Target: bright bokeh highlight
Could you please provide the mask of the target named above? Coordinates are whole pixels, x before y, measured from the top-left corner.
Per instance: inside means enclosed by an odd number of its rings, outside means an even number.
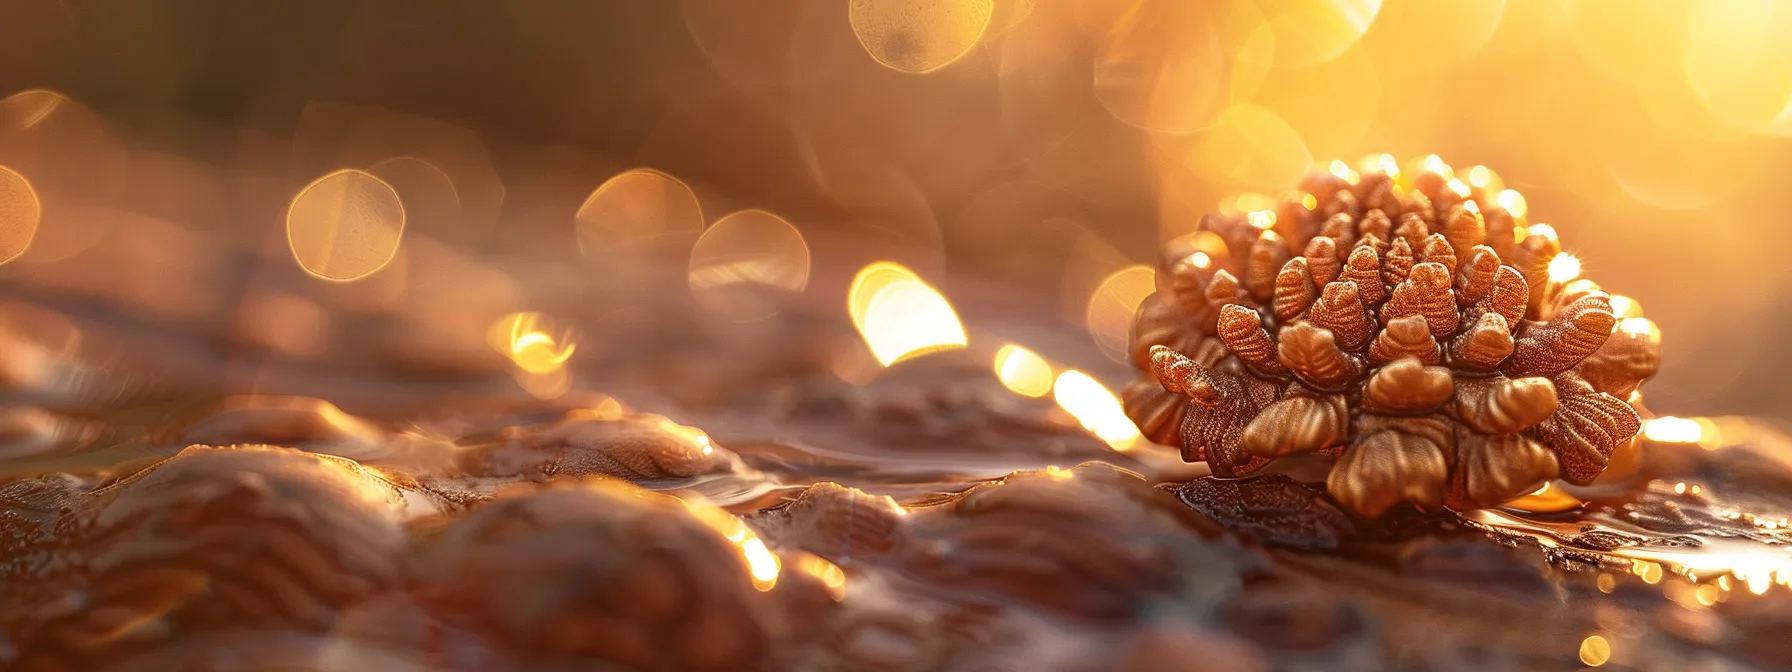
[[[1578,258],[1570,254],[1562,253],[1551,259],[1547,266],[1547,272],[1550,280],[1559,283],[1564,283],[1579,277],[1582,271],[1581,264]]]
[[[302,269],[315,277],[335,281],[351,281],[365,277],[385,267],[397,254],[406,224],[406,211],[395,189],[381,179],[361,170],[345,169],[322,176],[302,189],[291,201],[286,218],[287,239],[295,259]]]
[[[979,43],[989,26],[995,4],[994,0],[853,0],[849,5],[849,20],[854,33],[867,53],[884,66],[907,73],[927,73],[947,66],[958,60]]]
[[[1697,420],[1670,416],[1663,416],[1645,421],[1643,433],[1646,438],[1652,441],[1667,443],[1699,443],[1703,437],[1703,426]]]
[[[1097,380],[1080,371],[1068,370],[1059,375],[1054,386],[1054,397],[1059,406],[1076,418],[1084,428],[1117,450],[1129,449],[1141,436],[1138,429],[1126,415],[1118,398]]]
[[[653,169],[634,169],[619,174],[606,181],[590,194],[573,216],[580,252],[591,260],[644,262],[640,255],[651,254],[658,243],[684,238],[686,245],[703,231],[703,216],[699,202],[690,187],[671,175]]]
[[[1579,647],[1578,656],[1582,663],[1592,667],[1602,666],[1610,660],[1612,652],[1611,644],[1606,638],[1600,635],[1592,635],[1585,638]]]
[[[876,262],[865,267],[858,272],[849,290],[848,307],[855,326],[879,363],[886,367],[910,358],[938,351],[964,347],[968,341],[965,331],[952,307],[945,297],[905,267],[889,262]]]
[[[690,252],[689,285],[700,306],[713,316],[736,322],[748,322],[766,319],[779,311],[778,305],[771,295],[799,293],[807,287],[811,269],[811,258],[806,240],[796,227],[778,215],[758,208],[730,213],[705,230]]]
[[[42,206],[34,189],[25,176],[5,166],[0,166],[0,264],[16,259],[28,249],[37,232],[42,213]]]
[[[1029,397],[1041,397],[1051,392],[1053,385],[1053,374],[1051,366],[1044,358],[1021,346],[1010,344],[999,349],[994,359],[994,367],[997,377],[1006,388],[1014,393]]]
[[[1146,265],[1132,265],[1114,272],[1103,279],[1089,298],[1085,312],[1085,323],[1093,340],[1106,355],[1118,362],[1127,362],[1127,348],[1134,317],[1140,304],[1155,291],[1155,270]]]
[[[804,554],[797,558],[793,565],[796,569],[812,576],[822,583],[829,593],[830,597],[836,601],[844,599],[846,591],[847,577],[844,571],[840,567],[829,561],[814,555]]]
[[[570,389],[571,375],[565,365],[576,350],[575,335],[568,329],[557,327],[551,319],[539,313],[528,312],[507,315],[494,322],[487,330],[487,344],[512,362],[514,369],[511,373],[522,388],[534,396],[545,399],[557,398]]]
[[[681,499],[690,513],[697,519],[716,532],[740,554],[748,579],[758,591],[770,591],[775,587],[782,569],[782,561],[776,553],[772,552],[750,527],[738,517],[714,505],[700,499]]]

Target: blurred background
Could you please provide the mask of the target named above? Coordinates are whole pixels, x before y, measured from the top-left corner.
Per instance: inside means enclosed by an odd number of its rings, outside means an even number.
[[[371,361],[406,370],[471,366],[506,327],[513,364],[530,372],[603,347],[605,330],[652,305],[602,299],[611,288],[677,284],[722,323],[761,321],[776,309],[717,290],[744,284],[815,296],[864,322],[846,297],[855,269],[892,260],[942,292],[968,321],[1024,313],[1073,324],[1118,368],[1130,309],[1151,289],[1149,265],[1161,240],[1190,231],[1203,211],[1253,209],[1253,194],[1283,194],[1306,170],[1386,152],[1402,159],[1437,154],[1457,172],[1522,193],[1529,222],[1553,224],[1591,279],[1640,303],[1665,333],[1664,363],[1649,400],[1658,413],[1792,415],[1792,355],[1773,334],[1792,327],[1792,228],[1783,223],[1792,143],[1792,3],[1740,0],[1654,2],[1538,0],[452,0],[412,1],[0,0],[0,276],[9,298],[118,314],[128,334],[214,334],[224,346],[347,367]],[[352,338],[331,330],[348,321],[381,327]],[[971,285],[995,288],[974,301],[960,297]]]

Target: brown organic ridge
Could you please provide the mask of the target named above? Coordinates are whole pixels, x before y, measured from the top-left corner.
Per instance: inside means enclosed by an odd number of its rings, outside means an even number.
[[[1588,280],[1549,278],[1550,262],[1563,251],[1551,227],[1531,227],[1499,205],[1495,194],[1481,193],[1433,172],[1403,182],[1397,175],[1320,172],[1309,177],[1272,212],[1206,216],[1193,234],[1170,242],[1158,267],[1158,292],[1142,304],[1133,329],[1132,358],[1146,376],[1125,394],[1127,412],[1151,440],[1180,446],[1185,460],[1205,462],[1221,478],[1243,476],[1283,456],[1314,451],[1336,457],[1326,482],[1330,497],[1360,516],[1376,517],[1403,501],[1422,508],[1473,509],[1501,504],[1558,477],[1583,485],[1600,476],[1614,450],[1640,432],[1637,386],[1655,372],[1660,342],[1651,329],[1623,328],[1608,295]]]

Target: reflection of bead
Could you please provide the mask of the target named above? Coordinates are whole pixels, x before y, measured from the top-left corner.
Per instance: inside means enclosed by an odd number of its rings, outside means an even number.
[[[1411,189],[1395,189],[1387,175],[1370,172],[1354,184],[1329,173],[1316,173],[1278,209],[1295,213],[1311,197],[1321,217],[1289,217],[1250,243],[1249,259],[1224,258],[1194,273],[1172,273],[1165,284],[1182,296],[1197,296],[1219,339],[1178,337],[1201,328],[1187,301],[1148,301],[1133,348],[1135,362],[1163,392],[1140,386],[1125,395],[1129,412],[1155,440],[1180,443],[1187,459],[1204,459],[1218,475],[1242,475],[1278,456],[1299,452],[1342,450],[1328,483],[1333,497],[1360,515],[1375,516],[1402,501],[1424,506],[1476,507],[1500,504],[1557,475],[1582,484],[1598,476],[1612,450],[1639,431],[1638,414],[1624,400],[1658,365],[1659,335],[1650,323],[1619,331],[1610,298],[1589,281],[1550,278],[1549,267],[1562,249],[1553,229],[1537,226],[1515,241],[1506,204],[1521,201],[1444,179],[1415,179]],[[1196,235],[1239,240],[1249,226],[1223,217],[1204,218]],[[1264,265],[1273,259],[1285,259],[1273,275]],[[1209,350],[1216,340],[1225,350],[1217,357]],[[1183,396],[1180,412],[1169,395]]]

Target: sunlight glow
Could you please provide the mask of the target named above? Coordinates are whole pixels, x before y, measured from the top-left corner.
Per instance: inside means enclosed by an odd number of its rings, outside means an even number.
[[[968,341],[965,331],[952,307],[945,297],[907,268],[891,262],[876,262],[865,267],[858,272],[849,290],[848,305],[854,324],[880,364],[887,367],[905,359],[939,351],[964,347]]]
[[[1574,255],[1563,253],[1552,258],[1547,267],[1548,276],[1551,281],[1561,283],[1575,279],[1582,273],[1581,263]]]
[[[1125,450],[1141,437],[1138,428],[1126,415],[1118,398],[1097,380],[1079,371],[1069,370],[1059,375],[1054,386],[1054,397],[1058,404],[1078,420],[1082,426],[1117,450]]]
[[[1004,387],[1017,394],[1030,397],[1041,397],[1051,392],[1053,385],[1052,368],[1042,357],[1021,346],[1010,344],[1002,347],[997,353],[994,360],[995,372]]]

